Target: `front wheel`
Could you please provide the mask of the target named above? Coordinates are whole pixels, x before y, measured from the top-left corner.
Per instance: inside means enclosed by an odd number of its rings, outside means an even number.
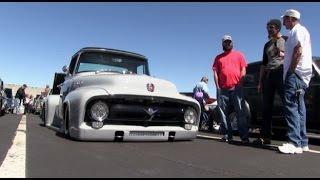
[[[43,122],[44,127],[46,127],[46,118],[45,109],[43,106],[41,109],[40,116]]]
[[[67,106],[64,111],[64,124],[65,122],[64,128],[64,132],[66,136],[71,137],[70,134],[70,128],[69,115],[69,111]]]
[[[5,112],[4,108],[2,108],[3,104],[3,100],[1,99],[0,100],[0,116],[2,116],[6,113]],[[0,97],[0,99],[1,98],[3,97]]]

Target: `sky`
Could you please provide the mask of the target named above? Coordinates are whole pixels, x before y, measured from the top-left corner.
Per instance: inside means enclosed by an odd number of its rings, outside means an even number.
[[[243,52],[248,63],[262,60],[262,53],[264,44],[267,40],[266,24],[269,19],[280,18],[287,9],[297,9],[301,14],[301,24],[307,27],[311,35],[313,55],[320,56],[320,50],[320,38],[320,25],[319,16],[320,2],[308,3],[246,2],[229,2],[225,3],[221,2],[156,2],[97,2],[93,3],[87,2],[45,2],[0,2],[0,78],[7,84],[26,84],[33,87],[45,87],[47,83],[52,88],[54,72],[61,72],[64,65],[69,65],[72,55],[84,47],[100,47],[124,50],[141,54],[147,57],[149,61],[149,69],[152,76],[174,82],[179,92],[191,92],[193,88],[200,80],[203,75],[209,77],[210,97],[216,97],[216,88],[213,78],[212,64],[215,57],[222,52],[221,40],[223,35],[228,34],[232,36],[234,44],[234,49]],[[289,31],[283,26],[281,31],[285,36]]]

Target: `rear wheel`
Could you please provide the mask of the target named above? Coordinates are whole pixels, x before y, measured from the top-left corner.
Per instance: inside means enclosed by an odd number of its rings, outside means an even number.
[[[229,120],[231,124],[232,130],[234,131],[238,131],[238,123],[236,122],[238,122],[236,114],[236,112],[233,112],[229,114]]]
[[[1,97],[0,102],[0,116],[3,116],[5,114],[5,110],[1,107],[3,106],[3,101],[1,96],[0,99]]]
[[[42,119],[44,124],[44,127],[46,127],[46,112],[44,107],[42,107],[40,116],[41,116]]]

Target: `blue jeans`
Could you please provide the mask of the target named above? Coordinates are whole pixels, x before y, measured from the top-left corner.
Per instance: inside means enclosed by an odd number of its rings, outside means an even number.
[[[229,115],[232,111],[236,112],[237,122],[241,140],[248,139],[249,135],[248,130],[248,126],[247,121],[244,110],[242,106],[243,96],[243,88],[241,87],[237,87],[233,90],[221,89],[218,93],[218,105],[221,111],[220,110],[222,121],[222,126],[221,130],[223,135],[228,139],[232,139],[233,137],[233,132],[230,121],[229,116]]]
[[[306,146],[308,145],[308,139],[306,135],[306,109],[304,99],[304,97],[307,86],[303,81],[296,73],[292,72],[287,72],[284,84],[285,94],[285,104],[284,111],[285,119],[288,125],[288,132],[287,132],[289,140],[292,143],[297,147]]]

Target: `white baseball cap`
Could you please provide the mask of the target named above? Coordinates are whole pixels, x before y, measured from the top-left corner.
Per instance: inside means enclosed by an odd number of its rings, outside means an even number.
[[[232,41],[232,37],[229,35],[224,35],[222,39],[222,42],[227,41],[225,40],[229,40]]]
[[[291,9],[287,10],[286,10],[283,16],[280,17],[282,18],[286,16],[293,17],[297,19],[300,19],[300,14],[297,10]]]

